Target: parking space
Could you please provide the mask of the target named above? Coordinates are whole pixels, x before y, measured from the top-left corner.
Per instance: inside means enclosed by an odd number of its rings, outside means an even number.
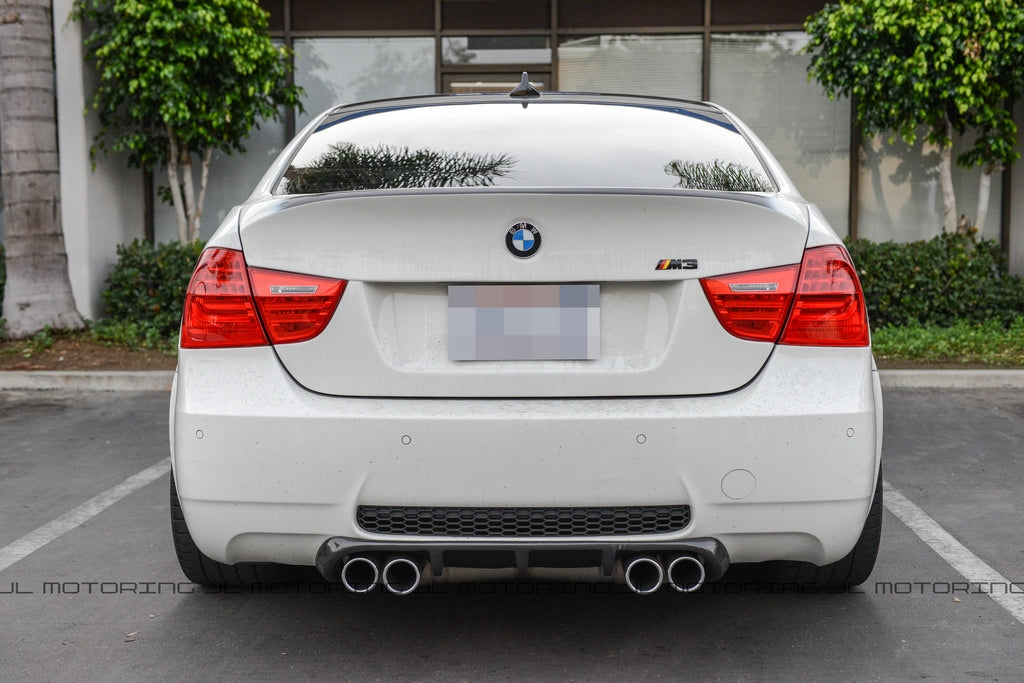
[[[141,394],[114,392],[0,392],[0,548],[121,482],[130,476],[168,456],[167,433],[167,394],[158,392]]]
[[[934,390],[894,390],[886,393],[885,479],[1006,577],[1024,579],[1024,446],[1024,392],[1011,390],[979,390],[954,392]]]
[[[1016,679],[1024,667],[1024,629],[1014,615],[964,578],[926,542],[887,509],[879,562],[867,585],[845,594],[816,594],[726,582],[687,596],[665,590],[645,598],[612,587],[562,584],[479,584],[429,588],[406,598],[378,594],[355,596],[316,582],[249,590],[207,591],[185,581],[175,561],[169,535],[166,474],[132,490],[54,540],[0,570],[0,668],[4,678],[101,679],[175,676],[192,679],[258,677],[411,678],[766,678],[781,673],[815,679],[901,679],[914,677]],[[1008,582],[1003,591],[1024,595],[1024,396],[1014,391],[906,390],[886,391],[885,478],[890,485]],[[0,556],[19,539],[166,458],[166,393],[0,393]]]

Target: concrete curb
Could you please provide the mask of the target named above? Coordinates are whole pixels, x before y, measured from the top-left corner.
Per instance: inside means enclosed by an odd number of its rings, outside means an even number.
[[[880,376],[883,389],[910,388],[982,389],[1017,388],[1024,388],[1024,370],[880,370]]]
[[[0,376],[0,390],[71,390],[96,391],[170,391],[174,373],[173,371],[27,371],[1,371]]]
[[[152,371],[130,372],[104,371],[0,371],[0,390],[72,390],[95,391],[170,391],[174,371]],[[1024,389],[1024,370],[880,370],[883,389],[916,388],[972,389],[994,389],[1001,388]]]

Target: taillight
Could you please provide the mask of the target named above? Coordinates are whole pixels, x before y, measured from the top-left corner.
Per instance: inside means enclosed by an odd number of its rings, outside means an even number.
[[[701,284],[718,319],[726,330],[738,338],[792,345],[827,346],[867,346],[870,339],[864,300],[860,284],[848,255],[842,246],[832,245],[805,250],[801,264],[702,279]]]
[[[272,343],[276,344],[306,341],[318,335],[330,320],[344,292],[348,281],[270,270],[251,268],[250,273],[258,309]]]
[[[245,261],[241,251],[212,247],[203,252],[189,285],[184,306],[181,337],[181,348],[207,348],[260,346],[268,343],[257,315],[249,284]]]
[[[701,284],[716,316],[724,328],[733,335],[746,340],[775,342],[779,337],[790,309],[799,266],[793,265],[702,279]]]
[[[203,252],[188,288],[183,315],[181,342],[182,348],[210,348],[259,346],[271,343],[278,344],[305,341],[317,336],[329,322],[343,294],[347,281],[313,276],[247,267],[242,252],[230,249],[212,248]]]
[[[843,246],[834,245],[805,250],[794,306],[780,343],[791,345],[865,347],[871,342],[863,292],[851,260]]]

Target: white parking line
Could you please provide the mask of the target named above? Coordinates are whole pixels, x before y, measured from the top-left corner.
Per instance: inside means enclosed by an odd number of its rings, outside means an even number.
[[[884,491],[883,504],[920,538],[979,591],[986,593],[1020,623],[1024,623],[1024,585],[1020,581],[1010,582],[997,571],[974,554],[944,529],[932,518],[887,482],[883,482]]]
[[[132,476],[52,521],[30,532],[19,539],[0,549],[0,572],[90,519],[125,497],[169,472],[171,468],[169,457]]]

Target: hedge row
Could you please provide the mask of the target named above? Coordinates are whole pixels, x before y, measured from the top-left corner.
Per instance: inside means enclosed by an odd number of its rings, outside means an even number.
[[[107,278],[107,286],[102,295],[106,308],[106,316],[92,325],[94,335],[101,340],[150,347],[175,346],[181,319],[185,292],[204,244],[199,241],[189,243],[171,242],[155,245],[137,239],[131,243],[117,246],[118,261]]]
[[[876,243],[861,239],[846,242],[863,285],[872,328],[915,325],[949,327],[960,321],[979,323],[994,321],[1007,328],[1024,312],[1024,280],[1008,273],[1007,260],[998,243],[987,240],[976,240],[973,236],[955,233],[940,235],[930,240],[910,243]]]

